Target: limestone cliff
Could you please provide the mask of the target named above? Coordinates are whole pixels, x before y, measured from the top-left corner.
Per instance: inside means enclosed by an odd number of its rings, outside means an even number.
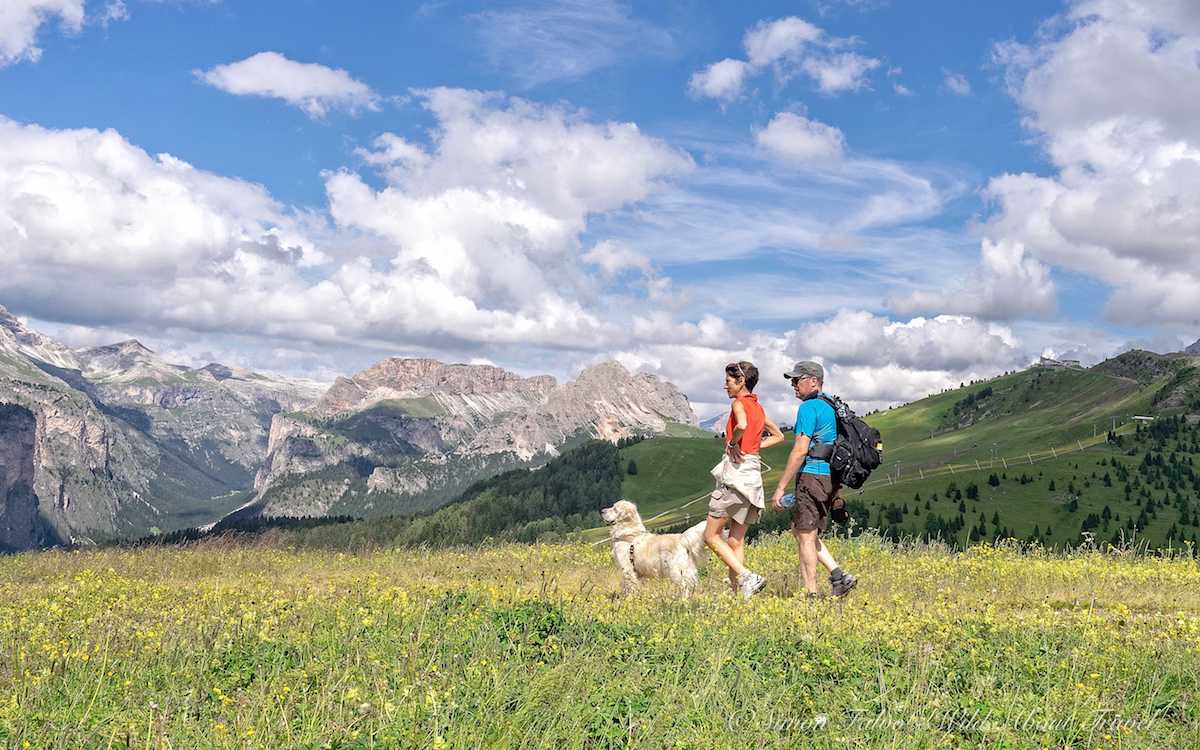
[[[432,507],[456,495],[476,480],[509,468],[545,462],[564,447],[587,438],[614,440],[634,435],[660,433],[673,424],[695,424],[689,400],[671,384],[649,375],[631,373],[614,361],[585,369],[575,380],[560,385],[550,376],[525,378],[493,366],[445,364],[433,360],[391,358],[349,378],[339,378],[311,411],[277,415],[273,420],[267,459],[255,482],[259,495],[256,511],[267,515],[368,514],[400,513]]]

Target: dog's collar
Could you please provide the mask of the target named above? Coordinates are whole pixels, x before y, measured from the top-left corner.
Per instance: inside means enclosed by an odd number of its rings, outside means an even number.
[[[630,542],[629,555],[631,566],[635,566],[635,543]]]

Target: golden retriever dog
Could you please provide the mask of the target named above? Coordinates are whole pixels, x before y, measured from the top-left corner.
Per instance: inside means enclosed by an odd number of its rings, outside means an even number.
[[[686,598],[690,595],[698,583],[699,568],[707,558],[708,550],[703,539],[705,525],[702,521],[681,533],[667,534],[653,534],[646,529],[634,503],[622,499],[611,507],[602,509],[601,516],[609,526],[614,559],[622,577],[622,592],[628,594],[638,590],[643,579],[654,578],[669,578]]]

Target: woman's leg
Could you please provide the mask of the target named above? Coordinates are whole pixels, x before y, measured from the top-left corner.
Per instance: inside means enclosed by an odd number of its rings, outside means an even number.
[[[725,528],[730,519],[708,515],[704,535],[705,544],[727,565],[731,572],[739,576],[747,571],[744,566],[729,544],[722,537],[721,533]]]
[[[745,570],[745,535],[748,529],[748,524],[741,523],[734,519],[730,519],[729,529],[730,529],[727,543]],[[738,575],[731,568],[729,571],[729,579],[731,587],[736,591],[738,585],[737,581]]]

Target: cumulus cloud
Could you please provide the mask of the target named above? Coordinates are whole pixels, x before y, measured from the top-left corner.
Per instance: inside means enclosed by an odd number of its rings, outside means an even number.
[[[866,88],[868,74],[881,65],[880,61],[846,49],[856,44],[856,39],[831,37],[818,27],[795,16],[769,21],[762,21],[746,31],[743,40],[747,61],[728,58],[712,64],[693,74],[689,80],[689,93],[698,98],[707,97],[726,103],[739,97],[747,79],[771,68],[783,83],[798,73],[811,78],[823,94],[834,94]]]
[[[1048,317],[1056,311],[1056,289],[1047,267],[1029,254],[1022,243],[1009,240],[993,241],[986,238],[981,242],[981,264],[977,271],[948,289],[915,291],[889,300],[889,307],[898,312],[939,311],[965,314],[991,320],[1007,320],[1034,317]]]
[[[861,412],[914,400],[965,381],[987,377],[1028,364],[1031,358],[1009,327],[966,317],[946,315],[897,321],[860,310],[843,310],[830,317],[778,335],[745,331],[709,320],[712,342],[695,336],[682,343],[653,344],[622,351],[617,358],[629,367],[662,375],[682,386],[702,419],[728,409],[728,401],[720,390],[722,367],[731,360],[746,359],[760,367],[760,384],[756,390],[773,418],[786,422],[795,416],[796,401],[782,374],[798,359],[814,359],[825,364],[827,389],[846,398]]]
[[[973,92],[969,81],[963,74],[947,70],[943,70],[943,82],[947,89],[957,96],[968,96]]]
[[[0,67],[24,61],[35,62],[41,58],[42,50],[37,45],[37,37],[41,27],[56,21],[66,33],[79,33],[84,25],[84,0],[5,0],[0,6]]]
[[[783,59],[799,57],[806,46],[821,39],[824,33],[821,29],[797,17],[788,17],[769,22],[765,21],[760,22],[746,32],[743,43],[751,64],[757,67],[763,67]]]
[[[622,242],[610,240],[604,240],[593,246],[582,258],[585,262],[598,266],[607,276],[614,276],[628,269],[638,269],[648,274],[651,270],[650,262],[647,257],[635,251]]]
[[[352,113],[365,109],[378,111],[380,98],[364,83],[355,79],[347,71],[317,64],[296,62],[276,52],[267,51],[258,53],[238,62],[218,65],[208,70],[193,71],[197,78],[207,84],[233,95],[249,95],[280,99],[302,110],[311,117],[321,118],[333,110],[342,110]]]
[[[711,98],[723,102],[733,101],[741,96],[746,77],[753,71],[747,62],[728,58],[712,64],[700,71],[693,74],[689,80],[689,91],[694,98]]]
[[[839,129],[790,112],[781,112],[771,119],[767,126],[755,134],[756,143],[785,160],[802,161],[838,159],[842,156],[845,144],[844,136]]]
[[[441,89],[419,93],[437,123],[428,145],[382,137],[367,155],[388,178],[384,188],[371,187],[359,174],[343,170],[325,175],[332,222],[279,205],[263,187],[196,169],[168,155],[150,156],[113,131],[52,130],[0,120],[0,263],[9,270],[0,282],[0,298],[15,309],[45,319],[130,328],[145,326],[413,351],[432,346],[443,352],[519,343],[527,346],[594,350],[630,339],[629,326],[607,319],[579,268],[580,238],[590,216],[641,200],[665,179],[693,168],[690,158],[627,123],[590,122],[579,112],[474,92]]]
[[[867,85],[866,74],[880,65],[880,61],[851,52],[847,52],[819,58],[815,57],[806,59],[802,64],[802,69],[814,79],[822,93],[831,94],[861,89]]]
[[[1011,92],[1024,111],[1026,126],[1038,135],[1055,170],[1052,175],[1004,174],[990,181],[987,192],[999,208],[984,229],[993,240],[1020,244],[1039,261],[1099,279],[1114,288],[1106,312],[1117,321],[1163,325],[1200,323],[1195,299],[1200,280],[1200,207],[1193,198],[1200,189],[1200,139],[1194,125],[1200,115],[1200,11],[1194,3],[1132,0],[1090,0],[1073,2],[1051,35],[1029,46],[1011,42],[996,46],[995,58],[1004,67]]]

